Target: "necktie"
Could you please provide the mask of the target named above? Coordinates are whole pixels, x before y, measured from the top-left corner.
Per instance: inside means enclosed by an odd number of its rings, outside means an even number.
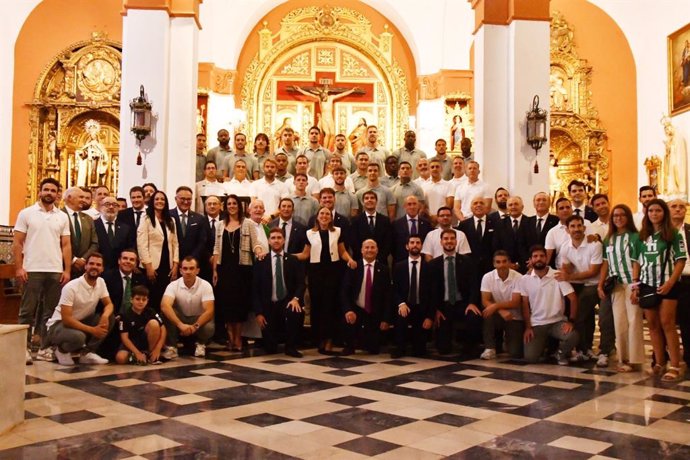
[[[452,305],[456,304],[457,299],[455,269],[454,257],[446,257],[447,267],[447,280],[448,298],[448,302]]]
[[[368,216],[369,222],[369,227],[372,234],[373,234],[375,226],[374,223],[374,217],[372,216]]]
[[[131,308],[131,276],[124,276],[125,285],[123,295],[120,314],[124,313]]]
[[[287,229],[288,222],[283,222],[281,226],[282,226],[282,230],[284,235],[285,240],[284,243],[284,249],[288,250],[287,249],[289,241],[289,237]]]
[[[481,237],[483,236],[483,226],[482,228],[483,219],[479,219],[478,221],[476,230],[478,235]]]
[[[411,219],[411,226],[410,235],[417,235],[418,233],[416,221],[416,219]]]
[[[183,238],[185,237],[187,228],[187,216],[186,214],[182,214],[181,217],[181,233]]]
[[[79,242],[81,239],[81,226],[79,221],[79,217],[77,212],[73,212],[75,236]]]
[[[408,297],[408,306],[414,305],[418,305],[417,280],[418,276],[417,265],[418,261],[411,261],[412,265],[410,284],[410,287]]]
[[[112,244],[114,238],[113,223],[114,222],[108,221],[107,223],[108,227],[107,231],[109,242]]]
[[[540,234],[542,232],[543,224],[542,226],[543,220],[543,218],[538,218],[537,228],[537,232]]]
[[[366,269],[367,269],[365,283],[365,311],[368,313],[372,313],[373,309],[372,301],[373,287],[373,279],[371,271],[371,264],[367,264]]]
[[[518,230],[518,223],[517,219],[513,219],[513,225],[512,227],[514,234],[517,234]]]
[[[286,295],[286,293],[283,276],[283,269],[282,265],[283,263],[282,258],[280,254],[276,254],[276,271],[275,275],[276,291],[276,298],[281,301]]]
[[[211,220],[211,227],[212,233],[214,236],[216,231],[216,227],[215,224],[216,220],[215,218]]]
[[[137,229],[140,223],[140,220],[142,212],[143,211],[135,211],[136,216],[135,221],[135,226]]]
[[[575,212],[577,216],[580,216],[581,212],[581,210],[579,209],[575,209]]]

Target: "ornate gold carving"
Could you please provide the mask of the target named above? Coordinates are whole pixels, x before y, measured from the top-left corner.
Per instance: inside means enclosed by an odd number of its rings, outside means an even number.
[[[598,192],[604,193],[608,192],[609,168],[609,158],[606,152],[607,135],[600,122],[597,111],[593,105],[590,88],[592,69],[584,59],[580,59],[575,46],[573,29],[559,12],[554,12],[551,25],[550,54],[551,63],[550,74],[550,140],[550,190],[553,198],[567,195],[567,185],[574,178],[584,182],[589,196]]]
[[[366,67],[362,66],[361,62],[357,58],[346,52],[342,52],[342,75],[346,77],[370,77],[369,73]]]
[[[306,76],[310,75],[310,56],[308,50],[292,58],[290,62],[282,67],[280,74],[287,75]]]
[[[317,51],[317,61],[318,65],[331,66],[335,64],[335,50],[331,48],[324,49],[318,48]]]
[[[238,72],[220,68],[214,66],[211,72],[211,91],[221,94],[233,94],[233,86],[237,73]]]

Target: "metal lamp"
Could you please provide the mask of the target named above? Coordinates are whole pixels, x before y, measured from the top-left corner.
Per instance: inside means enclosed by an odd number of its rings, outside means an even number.
[[[536,94],[533,99],[531,111],[527,112],[526,119],[526,135],[528,144],[535,150],[535,156],[544,143],[547,141],[547,111],[539,107],[539,98]],[[535,157],[534,173],[538,173],[539,171],[537,160]]]
[[[132,100],[129,105],[131,110],[131,131],[135,136],[137,140],[137,145],[140,145],[142,140],[143,140],[152,132],[152,115],[151,111],[152,107],[151,103],[146,99],[144,87],[142,84],[140,87],[140,95]],[[137,157],[137,165],[142,165],[141,153],[140,151]]]

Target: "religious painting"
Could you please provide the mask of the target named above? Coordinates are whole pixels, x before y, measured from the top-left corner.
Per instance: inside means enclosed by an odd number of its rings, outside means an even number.
[[[208,98],[208,94],[204,92],[199,92],[197,96],[196,128],[196,134],[202,134],[207,135],[207,130]]]
[[[448,134],[448,142],[449,152],[461,153],[465,159],[471,159],[472,155],[473,123],[473,118],[470,111],[469,96],[464,97],[448,97],[445,101],[446,126]]]
[[[672,115],[684,112],[690,109],[690,23],[668,36],[668,68],[669,90],[669,109]]]

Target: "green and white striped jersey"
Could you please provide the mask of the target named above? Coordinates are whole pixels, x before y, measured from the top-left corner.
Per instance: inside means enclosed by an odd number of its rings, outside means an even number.
[[[664,268],[661,266],[667,246],[666,242],[660,238],[660,233],[658,232],[643,241],[638,240],[634,247],[631,257],[639,262],[640,266],[640,282],[648,285],[657,287],[662,284],[662,269],[664,274],[664,282],[669,279],[673,271],[674,264],[678,259],[687,259],[687,253],[683,239],[678,232],[674,229],[674,237],[669,254]]]
[[[618,276],[619,283],[629,284],[633,282],[632,260],[631,255],[634,247],[639,241],[639,233],[626,232],[622,234],[615,234],[610,238],[605,239],[603,245],[603,260],[608,261],[608,271],[607,276]]]

